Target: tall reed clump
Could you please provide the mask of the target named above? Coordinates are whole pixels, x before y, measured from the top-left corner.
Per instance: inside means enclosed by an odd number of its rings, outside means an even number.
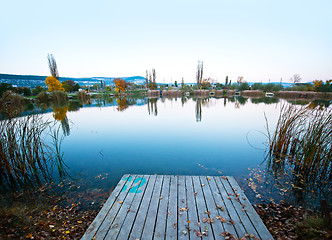
[[[0,123],[0,190],[2,191],[10,189],[14,190],[27,189],[34,187],[39,186],[45,182],[50,180],[52,172],[52,168],[54,164],[57,166],[63,166],[63,162],[62,158],[59,158],[58,148],[51,146],[57,143],[57,139],[53,139],[53,143],[47,143],[45,139],[49,129],[49,123],[44,121],[40,115],[36,114],[23,117],[2,119]],[[63,172],[63,169],[59,168],[60,176]]]
[[[275,173],[279,174],[289,175],[290,170],[291,183],[290,184],[293,188],[293,194],[297,201],[301,202],[309,195],[314,195],[313,197],[321,200],[321,206],[323,210],[322,204],[326,203],[331,196],[332,178],[332,111],[329,107],[324,109],[304,107],[298,107],[291,105],[287,107],[282,107],[281,111],[275,130],[271,135],[268,130],[269,138],[269,150],[267,155],[268,163],[268,169]]]

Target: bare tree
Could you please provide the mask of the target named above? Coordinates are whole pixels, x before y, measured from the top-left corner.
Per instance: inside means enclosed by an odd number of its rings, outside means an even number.
[[[156,83],[156,73],[154,68],[152,68],[152,73],[153,83]]]
[[[302,79],[299,74],[294,74],[292,78],[291,77],[291,81],[292,81],[294,85],[298,84]]]
[[[50,71],[52,76],[59,80],[59,75],[56,62],[55,59],[52,54],[48,54],[47,59],[48,57],[48,63]]]
[[[149,74],[148,76],[148,71],[146,69],[146,88],[148,88],[148,80]]]
[[[244,82],[244,77],[243,76],[239,76],[237,80],[237,84],[240,84]]]
[[[198,87],[200,87],[202,82],[203,70],[203,62],[198,61],[197,71],[196,76],[196,80]]]

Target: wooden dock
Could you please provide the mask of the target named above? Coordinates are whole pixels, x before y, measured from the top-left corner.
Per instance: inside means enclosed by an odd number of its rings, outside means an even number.
[[[161,175],[127,175],[123,176],[97,216],[87,230],[82,239],[134,239],[159,239],[242,239],[260,239],[265,240],[273,238],[233,177],[207,176],[183,176]]]

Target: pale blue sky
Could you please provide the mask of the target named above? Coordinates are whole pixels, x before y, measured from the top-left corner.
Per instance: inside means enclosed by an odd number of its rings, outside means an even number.
[[[160,1],[138,0],[106,1],[96,0],[92,1],[60,0],[54,1],[36,0],[14,0],[8,1],[2,0],[0,4],[1,9],[0,20],[0,73],[48,75],[47,53],[52,53],[57,61],[60,77],[91,77],[95,76],[114,77],[140,75],[145,77],[145,69],[156,68],[157,82],[180,80],[184,77],[185,82],[194,82],[198,59],[204,62],[204,77],[210,77],[224,83],[226,74],[235,81],[239,75],[248,81],[280,81],[281,76],[285,83],[295,74],[300,74],[304,82],[319,79],[332,79],[332,0],[326,0],[232,0],[225,1],[221,0],[187,1],[176,0]]]

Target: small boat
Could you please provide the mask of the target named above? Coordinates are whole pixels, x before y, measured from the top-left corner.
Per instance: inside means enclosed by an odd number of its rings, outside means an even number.
[[[265,95],[265,97],[274,97],[274,93],[270,92],[266,92]]]

